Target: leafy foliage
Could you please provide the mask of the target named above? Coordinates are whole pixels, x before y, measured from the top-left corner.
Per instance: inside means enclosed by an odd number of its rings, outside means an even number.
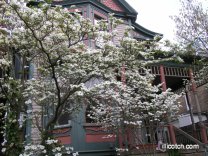
[[[208,11],[206,5],[202,4],[206,4],[206,0],[205,1],[193,0],[184,0],[186,1],[181,1],[182,7],[180,11],[178,16],[173,17],[176,23],[177,28],[177,32],[176,35],[177,35],[179,40],[178,40],[182,45],[183,50],[182,51],[187,54],[187,57],[193,57],[193,64],[203,66],[203,69],[199,71],[197,75],[196,74],[196,79],[198,83],[206,83],[207,81],[207,65],[208,47],[207,42],[208,44]]]
[[[153,55],[157,48],[157,39],[147,46],[147,41],[139,42],[130,37],[130,27],[126,30],[119,46],[113,45],[112,40],[116,33],[114,30],[122,21],[109,15],[109,21],[102,20],[95,26],[89,19],[85,19],[77,13],[71,13],[59,6],[53,7],[47,4],[42,4],[37,7],[27,7],[24,2],[12,1],[9,3],[5,1],[1,2],[1,25],[5,28],[1,28],[0,41],[1,50],[3,54],[0,64],[2,69],[7,72],[1,80],[1,91],[8,90],[1,95],[8,100],[5,103],[6,112],[5,119],[5,132],[12,136],[9,137],[5,135],[5,139],[7,139],[6,152],[12,153],[7,147],[14,143],[21,147],[12,148],[19,154],[19,148],[22,150],[24,142],[24,129],[26,122],[31,121],[34,126],[36,126],[40,133],[40,145],[36,146],[33,151],[50,155],[51,149],[56,145],[47,143],[48,139],[53,138],[52,131],[62,113],[66,111],[70,114],[79,110],[82,106],[78,99],[85,99],[94,101],[95,105],[92,105],[94,115],[97,121],[102,123],[106,126],[115,128],[121,125],[127,125],[139,126],[144,119],[150,122],[161,122],[162,116],[178,109],[175,103],[178,96],[168,90],[162,93],[159,86],[154,86],[152,82],[154,78],[145,68],[148,64],[156,62]],[[102,46],[98,49],[93,49],[86,46],[85,42],[91,40],[98,42],[98,38],[102,37]],[[14,137],[11,125],[15,118],[15,126],[21,134]],[[26,154],[30,153],[33,147],[32,143],[24,148]],[[20,69],[15,69],[15,63],[14,58],[19,58],[20,65]],[[122,77],[123,72],[122,68],[125,70],[126,80],[118,81],[116,77]],[[43,126],[41,116],[43,112],[48,121]],[[21,113],[24,115],[24,122],[17,122]],[[35,108],[43,108],[49,111],[47,113]],[[33,74],[28,74],[33,68]],[[18,74],[18,79],[14,74]]]

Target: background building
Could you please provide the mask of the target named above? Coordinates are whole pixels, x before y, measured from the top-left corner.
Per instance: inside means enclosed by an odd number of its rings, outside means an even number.
[[[193,84],[187,88],[187,94],[181,97],[180,101],[182,106],[180,112],[180,118],[163,127],[164,131],[163,138],[165,142],[172,143],[193,143],[193,140],[190,140],[189,135],[194,136],[197,139],[201,142],[207,143],[207,131],[205,127],[198,126],[201,120],[197,117],[201,114],[202,121],[207,125],[208,99],[207,92],[202,84],[196,84],[195,88],[193,87],[195,84]],[[108,20],[108,13],[114,13],[115,17],[120,18],[125,22],[118,26],[117,29],[119,35],[114,38],[114,43],[119,46],[119,38],[122,37],[126,26],[131,26],[135,29],[132,32],[132,37],[138,40],[151,40],[157,35],[163,36],[162,35],[149,30],[141,26],[135,22],[138,14],[125,0],[68,0],[64,1],[55,1],[53,5],[61,5],[64,7],[68,8],[69,12],[77,12],[86,18],[89,18],[95,25],[97,21],[104,19]],[[101,127],[92,122],[87,116],[88,108],[86,107],[80,113],[77,118],[72,120],[66,113],[60,120],[60,124],[54,132],[54,133],[62,143],[71,145],[82,154],[87,155],[98,154],[95,152],[108,153],[118,145],[123,146],[121,141],[119,144],[115,138],[106,138],[106,136],[109,132],[104,131]],[[184,79],[193,80],[193,74],[198,68],[191,66],[194,58],[188,58],[184,57],[185,63],[180,64],[171,62],[165,62],[148,67],[150,68],[152,73],[156,75],[155,84],[163,83],[163,90],[170,88],[176,92],[184,91],[185,87],[183,83]],[[137,132],[148,146],[149,142],[150,144],[147,131]],[[196,131],[197,135],[194,135],[190,129],[192,126],[191,118],[193,118],[196,125]],[[93,40],[90,40],[85,43],[90,47],[94,48],[99,47]],[[185,136],[172,127],[172,123],[176,127],[184,130],[188,134],[187,136]],[[199,114],[199,107],[197,110],[197,105],[200,106],[201,111]],[[158,131],[157,135],[160,135]],[[137,146],[140,146],[139,142]]]
[[[182,84],[184,79],[191,80],[192,84],[191,86],[187,86],[186,93],[180,100],[182,105],[179,119],[165,123],[158,128],[155,135],[159,142],[159,135],[162,139],[163,143],[179,144],[202,143],[203,145],[207,143],[207,130],[206,126],[208,122],[207,120],[208,104],[208,93],[204,86],[205,82],[196,84],[193,80],[194,72],[198,70],[198,68],[191,66],[194,58],[188,58],[184,57],[185,63],[181,64],[170,62],[165,62],[153,65],[148,67],[156,77],[154,84],[164,83],[162,84],[163,90],[170,88],[176,92],[181,92],[186,87]],[[118,140],[114,137],[106,137],[113,134],[110,132],[103,129],[86,116],[89,108],[85,105],[76,117],[72,118],[69,114],[63,114],[60,118],[56,127],[53,132],[55,137],[61,141],[65,145],[69,145],[75,148],[73,149],[79,152],[79,155],[91,156],[111,155],[115,152],[115,147],[124,147],[123,139]],[[125,22],[119,25],[117,29],[119,35],[112,40],[119,47],[119,40],[123,35],[126,26],[131,26],[134,28],[131,32],[132,38],[139,40],[152,40],[157,35],[163,36],[162,35],[149,30],[141,26],[135,22],[138,14],[125,0],[67,0],[63,1],[54,1],[52,5],[61,5],[69,10],[71,13],[76,12],[80,14],[85,18],[89,18],[94,24],[102,19],[108,20],[109,16],[109,13],[113,13],[115,17],[120,18]],[[133,148],[140,147],[147,148],[151,152],[150,148],[156,148],[156,146],[152,146],[151,139],[146,127],[146,129],[141,129],[137,132],[138,136],[144,141],[142,143],[138,142],[134,143],[132,135],[126,134],[129,140],[129,144],[126,146]],[[26,134],[31,134],[31,139],[36,142],[39,138],[37,131],[34,127],[26,127]],[[101,45],[93,40],[89,40],[84,43],[92,48],[99,48]],[[13,58],[16,69],[15,77],[19,78],[18,72],[20,67],[18,63],[18,55]],[[43,117],[43,124],[48,120]],[[189,136],[193,136],[196,140],[195,140]],[[91,86],[90,81],[87,85]],[[40,109],[38,106],[36,109]]]

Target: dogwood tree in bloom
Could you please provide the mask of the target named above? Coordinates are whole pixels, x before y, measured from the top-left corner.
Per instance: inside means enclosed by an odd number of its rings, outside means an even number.
[[[115,128],[121,125],[132,125],[137,126],[141,124],[143,120],[148,120],[149,122],[160,121],[162,116],[172,111],[177,111],[177,106],[175,103],[177,96],[168,90],[161,93],[159,86],[153,86],[152,82],[154,78],[145,68],[146,65],[154,62],[152,55],[156,47],[156,40],[147,46],[147,42],[139,42],[130,38],[129,28],[121,40],[120,46],[116,46],[112,43],[112,39],[116,34],[115,27],[122,22],[110,15],[108,21],[101,20],[95,26],[89,19],[85,19],[78,14],[74,13],[73,14],[59,6],[53,7],[46,4],[42,4],[35,7],[27,7],[24,2],[14,1],[1,1],[0,4],[1,17],[0,46],[1,51],[0,68],[5,72],[0,84],[1,90],[1,97],[6,101],[1,105],[1,109],[6,112],[4,119],[4,134],[5,140],[3,144],[4,148],[3,152],[9,155],[13,152],[24,155],[38,154],[51,155],[62,155],[61,151],[68,152],[72,152],[71,150],[61,146],[56,140],[50,141],[53,136],[52,132],[61,114],[67,111],[69,114],[77,111],[82,107],[82,102],[84,98],[88,101],[94,111],[92,115],[98,122],[102,122],[106,126]],[[40,140],[39,144],[34,145],[30,142],[24,147],[25,140],[24,131],[26,123],[30,123],[38,128],[40,135]],[[86,41],[91,40],[97,41],[98,35],[102,40],[102,46],[98,49],[92,49],[86,46]],[[125,72],[121,69],[125,69],[126,82],[117,80]],[[99,80],[100,83],[95,83],[89,87],[85,84],[94,80]],[[47,119],[42,125],[42,113]],[[20,63],[18,69],[15,65],[18,59]]]
[[[88,116],[93,119],[100,124],[105,128],[114,132],[114,134],[119,135],[137,132],[137,131],[142,125],[150,127],[150,134],[154,139],[155,130],[155,126],[162,122],[167,122],[168,118],[174,117],[173,113],[170,112],[177,112],[179,107],[178,108],[177,100],[180,96],[175,94],[169,89],[162,91],[161,84],[157,85],[152,84],[154,80],[154,75],[150,74],[148,70],[144,69],[146,65],[152,62],[145,59],[145,54],[141,52],[142,44],[133,39],[127,38],[123,38],[119,50],[122,54],[123,67],[119,68],[118,77],[121,77],[122,81],[111,84],[107,82],[97,85],[91,90],[88,96],[89,101],[91,108],[91,110]],[[134,134],[131,134],[133,140],[138,141],[142,138],[135,138]],[[123,137],[124,144],[128,145],[126,136]],[[144,59],[137,59],[141,54]],[[123,149],[118,149],[118,151],[126,151]],[[153,45],[150,47],[154,47],[154,42]],[[143,69],[143,73],[141,70],[138,69]]]
[[[181,1],[181,8],[179,12],[179,15],[173,17],[174,20],[176,24],[177,29],[176,34],[178,38],[178,42],[182,45],[182,48],[184,52],[195,56],[201,56],[202,58],[200,64],[201,65],[203,65],[203,69],[199,71],[197,75],[196,76],[196,80],[200,83],[202,82],[200,81],[207,82],[207,59],[206,59],[208,55],[208,25],[208,10],[206,5],[206,1],[192,0],[183,0],[185,1]],[[195,63],[198,64],[197,60]]]

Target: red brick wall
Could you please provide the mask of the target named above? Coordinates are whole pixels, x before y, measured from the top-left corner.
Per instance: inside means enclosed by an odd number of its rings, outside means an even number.
[[[197,92],[199,103],[201,107],[201,111],[204,112],[208,112],[208,90],[204,87],[206,86],[201,86],[197,88]]]
[[[121,11],[125,11],[114,1],[116,0],[101,0],[102,3],[113,10],[123,12]]]
[[[208,90],[204,87],[206,86],[201,86],[197,88],[197,95],[200,107],[201,107],[201,112],[208,112]],[[193,91],[189,91],[188,93],[189,99],[190,104],[193,109],[193,112],[196,113],[197,113],[196,100],[195,100]],[[180,100],[179,100],[181,103],[182,107],[180,109],[180,113],[184,113],[187,112],[184,98],[180,98]]]

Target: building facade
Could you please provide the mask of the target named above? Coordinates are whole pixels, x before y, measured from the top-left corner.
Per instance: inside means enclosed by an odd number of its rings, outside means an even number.
[[[118,145],[123,143],[120,140],[120,142],[114,137],[108,137],[109,135],[113,135],[92,121],[87,116],[88,111],[88,107],[86,106],[79,113],[76,118],[71,119],[67,115],[60,118],[60,125],[54,130],[54,134],[62,143],[66,145],[70,145],[74,147],[75,151],[78,151],[80,155],[90,155],[88,156],[97,155],[112,154],[115,152],[115,148],[120,146]],[[157,35],[163,36],[162,35],[149,30],[143,27],[136,23],[137,15],[138,13],[124,0],[67,0],[65,1],[56,1],[52,4],[57,5],[61,5],[69,10],[69,12],[76,12],[80,14],[85,18],[89,18],[94,24],[101,19],[108,20],[109,14],[113,13],[115,17],[122,19],[124,22],[116,28],[118,35],[113,38],[113,42],[119,47],[119,40],[123,37],[126,27],[127,26],[131,26],[135,29],[131,32],[132,37],[138,40],[151,40]],[[92,40],[87,40],[86,45],[92,48],[99,48],[99,44],[96,43]]]
[[[188,136],[194,136],[194,138],[203,144],[208,143],[208,133],[206,128],[208,121],[208,92],[204,86],[207,82],[200,83],[195,83],[193,77],[196,68],[191,66],[189,60],[182,64],[167,62],[153,65],[148,67],[152,73],[156,75],[154,83],[157,84],[161,83],[164,91],[169,88],[176,92],[185,91],[185,95],[180,98],[181,103],[180,118],[160,126],[156,132],[157,142],[159,137],[161,137],[164,143],[185,143],[193,143],[193,139]],[[73,118],[67,114],[63,114],[60,118],[53,132],[54,136],[64,145],[72,146],[74,150],[79,152],[79,155],[91,156],[114,155],[116,147],[124,147],[126,146],[130,148],[143,147],[151,151],[150,148],[156,148],[157,145],[153,146],[147,129],[140,129],[136,131],[137,135],[142,139],[142,143],[132,141],[133,139],[130,134],[125,134],[129,141],[128,145],[124,145],[123,140],[115,137],[108,137],[109,135],[113,135],[110,131],[106,131],[100,126],[93,122],[87,115],[88,111],[88,107],[84,106],[82,110]],[[138,13],[124,0],[61,0],[53,1],[53,5],[60,5],[68,9],[69,12],[76,12],[80,14],[85,18],[89,18],[95,25],[97,21],[103,19],[108,20],[109,16],[109,13],[113,13],[115,17],[122,19],[125,22],[117,27],[118,36],[113,39],[114,44],[119,45],[119,39],[123,36],[126,26],[131,26],[134,28],[131,32],[131,37],[140,40],[152,40],[157,35],[163,36],[162,35],[149,30],[136,23]],[[26,135],[29,134],[34,142],[39,140],[38,131],[35,127],[28,127],[26,130]],[[91,48],[96,48],[101,46],[93,40],[88,40],[84,43]],[[191,80],[192,84],[188,86],[183,86],[183,79]],[[42,108],[34,106],[33,109],[40,109]],[[184,133],[177,132],[180,128]],[[34,68],[33,74],[37,73]],[[18,78],[18,71],[15,76]],[[19,68],[18,63],[15,68]],[[43,117],[43,123],[46,122]],[[190,131],[190,129],[194,129],[194,131]],[[198,123],[204,123],[202,125]]]
[[[170,88],[176,92],[180,92],[185,91],[186,93],[180,99],[182,105],[179,118],[166,124],[163,128],[164,133],[162,136],[165,143],[181,143],[181,140],[185,140],[194,143],[188,136],[184,136],[177,132],[177,128],[184,130],[184,132],[191,136],[195,136],[196,139],[203,143],[207,143],[207,128],[199,125],[200,121],[207,125],[208,99],[207,92],[204,88],[204,84],[194,84],[193,77],[195,71],[195,67],[192,67],[190,61],[185,59],[184,57],[185,63],[181,64],[166,62],[148,67],[152,73],[156,75],[154,83],[156,84],[163,83],[163,90]],[[125,22],[117,27],[118,36],[114,38],[113,42],[119,46],[119,40],[123,35],[126,26],[131,26],[135,29],[131,32],[132,37],[138,40],[152,40],[157,35],[163,36],[162,35],[149,30],[136,23],[137,15],[138,13],[124,0],[68,0],[64,1],[55,1],[53,5],[61,5],[64,7],[68,8],[69,12],[78,12],[86,18],[88,18],[95,24],[98,20],[103,19],[108,20],[109,13],[113,13],[115,17],[120,18]],[[97,153],[110,153],[117,147],[124,147],[123,142],[119,141],[112,137],[105,137],[111,133],[107,132],[93,122],[86,116],[88,108],[84,108],[80,113],[76,119],[70,120],[68,124],[66,123],[66,119],[62,118],[60,119],[65,121],[65,125],[59,125],[53,134],[64,144],[70,144],[83,155],[100,155]],[[138,134],[149,149],[148,145],[150,144],[147,130],[139,130]],[[95,48],[98,46],[93,40],[89,40],[86,44],[90,47]],[[190,85],[186,91],[184,84],[183,85],[185,79],[193,82],[191,87]],[[186,130],[192,127],[193,123],[196,124],[195,135],[191,132]],[[157,137],[161,136],[161,129],[157,133]],[[135,146],[144,146],[143,144],[139,143]],[[129,148],[132,141],[129,140]],[[192,117],[195,121],[190,122]],[[199,116],[201,113],[201,120]]]
[[[87,107],[84,107],[77,117],[70,120],[70,117],[66,115],[60,118],[60,125],[54,130],[54,134],[63,144],[70,145],[77,151],[82,155],[98,155],[107,153],[113,153],[116,147],[122,146],[122,141],[119,142],[115,137],[107,137],[110,135],[114,135],[110,133],[112,132],[107,132],[98,125],[94,123],[87,117],[88,109]],[[124,22],[116,28],[118,34],[113,40],[114,44],[119,45],[119,40],[123,37],[126,27],[127,26],[131,26],[135,29],[131,32],[132,37],[138,40],[151,40],[157,35],[163,36],[162,35],[149,30],[143,27],[136,23],[137,15],[138,13],[124,0],[68,0],[64,1],[56,1],[52,4],[57,5],[61,5],[69,10],[69,12],[76,12],[80,14],[85,18],[89,18],[94,24],[101,19],[108,20],[109,14],[113,13],[115,17],[122,19]],[[92,40],[87,40],[86,45],[92,48],[96,48],[100,46]]]

